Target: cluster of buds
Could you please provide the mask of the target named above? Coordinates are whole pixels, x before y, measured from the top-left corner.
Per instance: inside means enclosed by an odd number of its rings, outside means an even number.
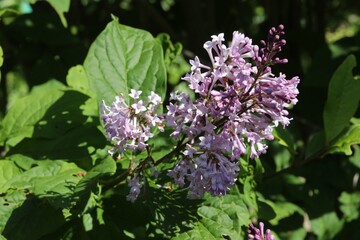
[[[275,237],[271,234],[271,230],[270,229],[266,229],[266,231],[264,231],[264,223],[260,222],[259,224],[259,228],[256,227],[252,224],[249,225],[248,233],[248,237],[249,239],[262,240],[275,240]]]

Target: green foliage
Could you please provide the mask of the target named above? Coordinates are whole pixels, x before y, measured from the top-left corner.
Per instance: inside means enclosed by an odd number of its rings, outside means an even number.
[[[339,198],[339,202],[341,203],[340,209],[344,215],[345,220],[348,222],[359,218],[360,198],[360,192],[356,192],[352,193],[343,192],[340,196]]]
[[[0,45],[0,68],[3,64],[3,51]],[[1,77],[0,79],[1,81]]]
[[[49,2],[49,3],[55,10],[59,16],[64,27],[67,27],[67,21],[64,15],[64,13],[68,12],[70,7],[70,1],[72,0],[64,0],[60,1],[54,0],[45,0]]]
[[[198,209],[198,213],[201,218],[201,220],[195,223],[193,229],[183,233],[172,239],[180,240],[187,239],[220,239],[224,238],[235,239],[244,239],[244,230],[250,222],[250,215],[247,206],[243,200],[244,195],[240,193],[236,186],[234,187],[231,192],[225,196],[220,198],[214,198],[210,196],[207,197],[207,201]]]
[[[60,90],[62,87],[60,83],[54,87],[54,84],[49,83],[37,88],[33,93],[21,99],[13,106],[4,119],[1,123],[3,129],[0,136],[0,144],[4,144],[6,142],[17,141],[19,141],[26,137],[30,137],[32,135],[37,123],[38,125],[39,129],[41,125],[40,121],[43,117],[48,109],[58,100],[63,96],[64,92]],[[52,134],[52,132],[45,133],[43,134]]]
[[[116,19],[109,23],[103,32],[99,35],[90,48],[87,56],[85,60],[84,65],[89,81],[90,87],[99,101],[103,100],[109,105],[117,95],[122,94],[128,103],[129,101],[128,93],[133,89],[143,90],[143,96],[148,96],[152,90],[164,98],[166,90],[166,72],[163,57],[163,52],[160,43],[147,32],[122,25]]]
[[[182,50],[182,45],[179,43],[173,44],[170,39],[170,35],[163,33],[157,36],[157,38],[161,43],[164,50],[164,61],[166,66],[168,77],[168,82],[170,85],[174,85],[178,84],[182,76],[189,70],[190,66],[184,59],[182,55],[181,56]]]
[[[356,60],[354,56],[351,55],[345,59],[345,60],[339,67],[334,74],[329,84],[328,97],[325,107],[324,112],[324,124],[326,139],[327,142],[329,142],[339,135],[339,133],[348,125],[350,120],[356,112],[360,98],[359,91],[360,93],[360,81],[356,81],[353,77],[352,72],[353,69],[356,65]]]
[[[358,124],[356,125],[352,125],[343,131],[345,132],[341,134],[341,135],[336,141],[330,148],[327,153],[343,153],[347,155],[351,155],[352,151],[351,147],[356,144],[360,144],[360,125]]]

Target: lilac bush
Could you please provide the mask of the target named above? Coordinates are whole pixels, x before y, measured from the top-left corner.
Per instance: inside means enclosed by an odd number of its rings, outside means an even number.
[[[256,42],[242,33],[218,34],[205,43],[205,57],[192,57],[189,65],[182,54],[182,45],[171,41],[170,35],[162,33],[155,37],[148,31],[121,24],[116,16],[104,27],[105,17],[98,22],[104,30],[94,39],[98,26],[92,27],[91,35],[87,37],[86,25],[70,21],[67,30],[58,25],[52,17],[38,12],[40,5],[32,13],[21,16],[13,11],[0,11],[4,28],[0,49],[0,60],[4,101],[0,123],[0,239],[34,240],[39,239],[190,239],[201,240],[208,236],[218,239],[360,239],[360,231],[352,227],[360,224],[360,186],[359,181],[360,141],[359,94],[360,90],[358,57],[360,53],[349,37],[323,45],[323,30],[310,48],[304,39],[290,39],[296,49],[290,49],[291,69],[299,71],[306,80],[301,86],[302,102],[297,103],[299,78],[283,75],[287,61],[283,50],[286,44],[283,26],[272,28],[264,41]],[[242,28],[258,33],[269,20],[266,7],[252,4],[253,17],[244,19]],[[157,11],[164,1],[152,1],[142,6]],[[181,33],[177,39],[194,35],[180,23]],[[188,41],[183,52],[198,52]],[[43,18],[53,23],[51,29],[40,24]],[[35,53],[39,53],[25,60],[20,53]],[[304,37],[295,28],[290,34],[294,37]],[[295,117],[290,114],[293,104],[297,104]],[[59,29],[56,42],[50,36]],[[180,90],[186,88],[184,92],[168,91],[168,87]],[[167,11],[173,22],[175,12]],[[79,55],[70,50],[81,47]],[[227,11],[228,20],[236,13]],[[50,52],[42,47],[47,41]],[[64,12],[65,17],[76,15]],[[36,84],[51,79],[40,86]],[[93,10],[97,7],[87,4]],[[86,49],[87,57],[82,59]]]

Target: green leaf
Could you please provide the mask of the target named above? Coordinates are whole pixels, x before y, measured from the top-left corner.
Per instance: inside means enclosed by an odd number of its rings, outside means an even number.
[[[220,232],[219,228],[220,228],[221,225],[215,222],[211,221],[208,220],[206,224],[207,226],[200,222],[195,226],[194,230],[189,231],[181,234],[171,239],[176,240],[201,240],[205,239],[210,240],[215,240],[222,239],[222,236],[216,232]],[[214,231],[216,233],[214,233],[210,231]]]
[[[182,45],[179,43],[173,44],[170,39],[170,35],[166,33],[161,33],[155,37],[160,41],[160,42],[164,50],[164,61],[167,66],[169,66],[170,65],[172,61],[174,61],[176,57],[180,55],[182,50]]]
[[[68,72],[68,74],[66,78],[66,81],[68,85],[69,86],[80,91],[85,92],[83,93],[88,93],[89,87],[88,79],[84,68],[82,65],[77,65],[75,66],[70,68]]]
[[[0,68],[2,66],[3,62],[3,51],[0,45]],[[0,79],[1,81],[1,77]]]
[[[88,96],[84,94],[77,91],[68,90],[62,91],[63,95],[55,102],[48,108],[46,112],[40,120],[36,123],[32,137],[41,138],[45,138],[52,139],[60,137],[71,129],[84,126],[87,120],[87,117],[83,115],[81,108],[89,98]]]
[[[320,131],[315,133],[311,135],[306,147],[305,152],[305,157],[306,159],[310,157],[312,157],[319,153],[326,145],[325,140],[325,134],[323,130]]]
[[[93,219],[90,213],[86,213],[82,216],[83,224],[85,231],[91,231],[93,228]]]
[[[25,97],[16,101],[6,115],[1,123],[2,130],[0,134],[0,145],[13,138],[16,143],[22,140],[23,138],[32,136],[34,129],[35,124],[42,119],[46,112],[46,111],[65,93],[58,88],[54,88],[48,83],[33,89],[32,93]]]
[[[253,178],[253,176],[247,176],[243,184],[243,188],[244,194],[243,199],[246,204],[250,207],[254,209],[258,209],[256,198],[255,185],[256,184]]]
[[[11,216],[11,215],[14,210],[22,205],[26,198],[26,196],[23,191],[16,191],[12,190],[5,193],[5,195],[3,192],[0,196],[0,232],[3,232],[4,229],[8,220]]]
[[[25,171],[30,169],[33,167],[38,165],[36,160],[33,159],[27,156],[25,156],[21,154],[13,154],[15,155],[11,155],[7,157],[12,161],[20,168]]]
[[[97,38],[92,44],[85,60],[84,65],[89,81],[90,87],[97,97],[99,102],[103,100],[108,104],[112,103],[118,94],[123,94],[127,102],[129,102],[128,95],[131,89],[143,90],[142,97],[145,98],[153,91],[160,95],[163,100],[166,92],[166,73],[161,44],[147,32],[143,30],[133,28],[119,24],[117,20],[113,20]]]
[[[99,181],[102,177],[112,175],[115,173],[116,169],[116,164],[114,160],[109,156],[104,157],[106,158],[98,159],[94,167],[89,171],[86,174],[79,182],[75,188],[74,191],[77,196],[80,196],[90,192],[96,188],[97,190],[97,185]]]
[[[277,150],[274,154],[274,161],[276,165],[276,171],[279,171],[290,166],[291,161],[291,156],[289,152],[289,150],[282,148]]]
[[[326,213],[321,216],[316,218],[317,219],[311,219],[311,225],[313,232],[317,235],[318,239],[324,240],[327,239],[334,239],[335,235],[340,232],[344,224],[344,221],[340,220],[335,212],[328,212],[330,213]]]
[[[293,240],[306,239],[307,234],[307,230],[303,227],[301,227],[295,230],[287,231],[280,236],[279,238],[274,238],[277,239],[282,239]]]
[[[47,176],[39,177],[34,178],[30,181],[34,187],[32,191],[34,195],[39,196],[39,198],[44,198],[48,200],[50,204],[57,208],[69,208],[73,200],[73,191],[75,187],[85,173],[85,171],[77,166],[73,163],[67,163],[62,161],[58,161],[58,166],[52,164],[47,168],[41,167],[44,171],[51,170],[52,174]]]
[[[62,23],[64,27],[67,27],[67,22],[65,18],[64,13],[68,12],[70,7],[70,0],[60,0],[62,1],[56,0],[46,0],[55,10],[59,16]]]
[[[99,111],[97,102],[95,96],[91,90],[90,91],[89,82],[84,68],[82,65],[78,65],[69,69],[66,79],[68,86],[76,90],[89,96],[90,98],[82,105],[80,107],[82,110],[82,114],[86,116],[97,116],[99,115]]]
[[[87,202],[82,213],[83,226],[84,226],[85,231],[91,231],[93,228],[94,224],[97,219],[97,218],[94,219],[92,213],[94,209],[99,209],[97,208],[98,204],[98,196],[91,192]]]
[[[5,228],[4,232],[10,231],[9,236],[15,235],[14,239],[24,239],[26,235],[17,235],[10,225],[12,221],[21,221],[21,224],[26,224],[26,221],[30,221],[30,215],[35,215],[35,221],[41,222],[42,220],[36,219],[36,214],[32,213],[37,208],[43,206],[47,209],[48,213],[40,213],[40,217],[46,218],[50,214],[49,218],[58,218],[58,224],[55,224],[53,227],[59,228],[55,225],[62,224],[63,220],[63,212],[56,210],[62,208],[70,208],[74,203],[75,199],[73,195],[75,186],[79,182],[85,171],[79,168],[73,163],[69,163],[62,161],[33,161],[33,165],[35,166],[24,172],[18,173],[4,183],[1,187],[0,192],[6,192],[0,196],[0,204],[6,207],[1,209],[0,226],[1,230]],[[34,233],[37,237],[37,231],[42,231],[47,228],[38,227]],[[28,199],[36,204],[27,205]],[[29,239],[37,239],[36,237],[32,238],[30,234]],[[39,205],[34,209],[31,207],[34,206]],[[16,156],[19,160],[22,157]],[[48,224],[51,229],[52,224]],[[25,232],[31,229],[26,229]]]
[[[268,221],[275,218],[276,216],[276,212],[274,211],[275,207],[274,208],[274,203],[268,200],[264,199],[258,199],[258,218]]]
[[[17,100],[29,94],[29,88],[27,80],[24,77],[20,72],[8,72],[5,79],[6,83],[7,99],[7,108],[10,109]]]
[[[279,221],[288,217],[289,217],[297,212],[298,213],[302,215],[304,214],[303,210],[298,206],[290,202],[275,202],[273,203],[270,201],[267,202],[271,204],[271,206],[276,213],[276,217],[269,222],[273,225],[277,225],[279,222]]]
[[[171,85],[175,85],[178,84],[181,78],[186,72],[190,70],[190,66],[189,64],[184,58],[181,54],[182,50],[182,44],[178,43],[173,44],[170,39],[169,35],[165,33],[160,33],[156,38],[161,42],[164,52],[164,60],[166,67],[168,75],[168,81]]]
[[[0,45],[0,68],[2,66],[3,62],[3,51]],[[0,72],[0,84],[1,82],[1,70]],[[1,13],[0,15],[1,17]]]
[[[93,166],[93,162],[91,158],[91,155],[95,149],[105,148],[106,140],[103,134],[98,130],[96,126],[89,124],[85,124],[81,127],[78,127],[71,129],[62,135],[54,139],[42,138],[27,138],[23,140],[14,147],[9,150],[8,155],[17,154],[22,154],[33,158],[34,159],[65,159],[74,162],[80,167],[88,171]]]
[[[13,161],[7,160],[1,160],[0,163],[0,191],[1,193],[2,186],[8,181],[14,177],[20,174],[21,174],[22,171],[15,165]]]
[[[360,124],[356,124],[358,125],[353,125],[344,130],[337,140],[330,146],[327,152],[328,153],[344,153],[348,156],[352,154],[352,151],[351,146],[355,144],[360,144]]]
[[[356,65],[356,60],[354,56],[350,54],[344,61],[337,69],[329,83],[328,94],[328,98],[325,106],[323,115],[326,140],[328,143],[332,140],[348,125],[350,120],[353,116],[358,106],[360,98],[360,81],[355,80],[352,74],[352,70]]]
[[[35,240],[39,239],[43,236],[56,230],[62,226],[65,222],[63,215],[60,209],[58,210],[54,208],[45,202],[33,197],[27,199],[20,207],[15,209],[8,220],[4,229],[2,233],[7,239],[26,240]]]
[[[0,18],[7,14],[16,15],[20,14],[20,12],[14,9],[10,8],[2,8],[4,9],[0,9]]]
[[[356,192],[352,193],[342,192],[342,193],[339,198],[339,202],[341,203],[340,209],[344,215],[345,220],[348,222],[349,222],[358,218],[359,218],[360,198],[360,192]]]
[[[72,190],[80,180],[79,173],[84,173],[85,171],[78,167],[73,163],[69,163],[62,161],[43,161],[37,161],[38,166],[36,166],[20,174],[18,174],[5,182],[2,188],[4,192],[5,191],[10,188],[15,189],[27,189],[33,194],[40,197],[49,197],[58,196],[62,195],[65,196],[72,193]]]
[[[354,146],[354,154],[350,157],[349,158],[350,162],[355,166],[360,169],[360,147],[358,146]]]
[[[287,148],[288,150],[291,154],[293,157],[296,153],[296,146],[295,142],[293,138],[288,131],[287,131],[282,127],[277,127],[273,132],[274,137],[278,140],[279,144]]]
[[[173,239],[223,239],[224,237],[230,239],[244,239],[242,228],[250,223],[250,215],[247,207],[243,200],[244,196],[239,191],[235,185],[228,194],[222,197],[215,197],[209,196],[203,206],[198,209],[198,214],[203,218],[198,222],[196,222],[194,227],[192,230],[182,233]]]

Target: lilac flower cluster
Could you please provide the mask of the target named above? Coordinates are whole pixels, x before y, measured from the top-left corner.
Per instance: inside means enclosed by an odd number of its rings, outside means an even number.
[[[125,150],[142,151],[146,148],[148,140],[154,136],[151,132],[152,127],[156,127],[163,132],[163,122],[156,113],[156,110],[161,103],[161,97],[152,91],[146,101],[140,100],[141,91],[131,89],[131,93],[129,95],[132,100],[132,104],[129,106],[125,101],[123,95],[117,96],[111,106],[107,106],[104,101],[101,106],[101,116],[105,129],[108,140],[114,144],[114,148],[110,152],[111,156],[117,151],[120,156]]]
[[[267,229],[264,233],[264,225],[261,221],[259,224],[260,229],[256,227],[252,224],[249,225],[248,233],[248,237],[249,239],[262,240],[275,240],[275,238],[271,233],[270,229]]]
[[[264,140],[273,140],[272,130],[279,125],[286,126],[291,122],[286,108],[297,103],[299,77],[294,77],[288,80],[284,74],[276,75],[272,73],[271,65],[287,63],[287,59],[281,59],[276,56],[287,42],[281,38],[284,34],[284,28],[281,24],[279,27],[270,29],[267,41],[261,41],[261,47],[252,44],[252,40],[241,33],[234,31],[232,40],[227,47],[224,43],[224,34],[212,36],[212,40],[205,43],[204,47],[210,57],[209,66],[201,62],[198,57],[190,61],[192,71],[183,78],[198,97],[193,102],[187,94],[175,92],[171,94],[167,114],[160,116],[156,114],[156,110],[161,103],[161,99],[156,93],[152,92],[146,101],[140,100],[141,91],[132,89],[130,95],[130,103],[126,103],[123,95],[118,96],[110,107],[103,103],[101,107],[102,119],[108,139],[115,145],[110,154],[117,152],[121,155],[126,150],[141,151],[147,149],[147,141],[153,136],[152,130],[155,126],[162,131],[165,121],[167,126],[173,129],[171,136],[179,140],[178,147],[173,151],[180,155],[180,162],[167,174],[174,178],[176,184],[182,186],[186,185],[190,191],[189,198],[201,198],[205,192],[215,195],[224,195],[235,183],[239,170],[239,158],[248,153],[250,158],[255,158],[266,152],[267,146]],[[142,168],[135,168],[130,171],[132,178],[128,183],[130,190],[128,201],[134,201],[138,197],[142,184],[140,180]]]
[[[183,186],[189,181],[190,198],[200,198],[205,192],[209,192],[213,195],[224,195],[235,182],[239,169],[239,158],[249,152],[250,158],[254,158],[266,152],[267,146],[264,140],[273,140],[272,130],[280,124],[285,127],[290,121],[286,108],[297,102],[299,77],[288,80],[283,73],[276,77],[271,70],[271,66],[280,63],[286,63],[287,59],[280,59],[275,56],[286,43],[282,38],[284,26],[280,25],[279,27],[270,29],[267,42],[261,40],[262,48],[252,44],[252,40],[239,32],[235,31],[231,43],[227,47],[224,43],[224,34],[212,36],[212,40],[205,43],[204,47],[210,58],[210,65],[202,64],[198,57],[190,61],[192,71],[182,78],[188,82],[190,87],[197,95],[197,99],[193,102],[185,93],[172,93],[166,117],[166,125],[175,128],[171,135],[178,139],[187,139],[186,147],[178,164],[169,172],[169,176],[173,177],[176,184]]]
[[[160,131],[164,131],[163,121],[155,112],[162,102],[160,96],[153,92],[148,97],[146,101],[140,100],[141,91],[131,89],[129,96],[131,99],[132,104],[129,106],[125,101],[123,95],[117,96],[111,106],[107,106],[104,101],[101,105],[101,116],[105,129],[108,140],[114,144],[114,148],[109,152],[112,156],[116,151],[120,156],[124,151],[131,150],[134,152],[139,151],[143,151],[148,146],[147,141],[153,137],[152,128],[157,127]],[[130,191],[127,196],[127,200],[133,202],[138,198],[142,185],[140,182],[140,173],[135,171],[134,175],[128,182],[128,186],[130,187]]]

